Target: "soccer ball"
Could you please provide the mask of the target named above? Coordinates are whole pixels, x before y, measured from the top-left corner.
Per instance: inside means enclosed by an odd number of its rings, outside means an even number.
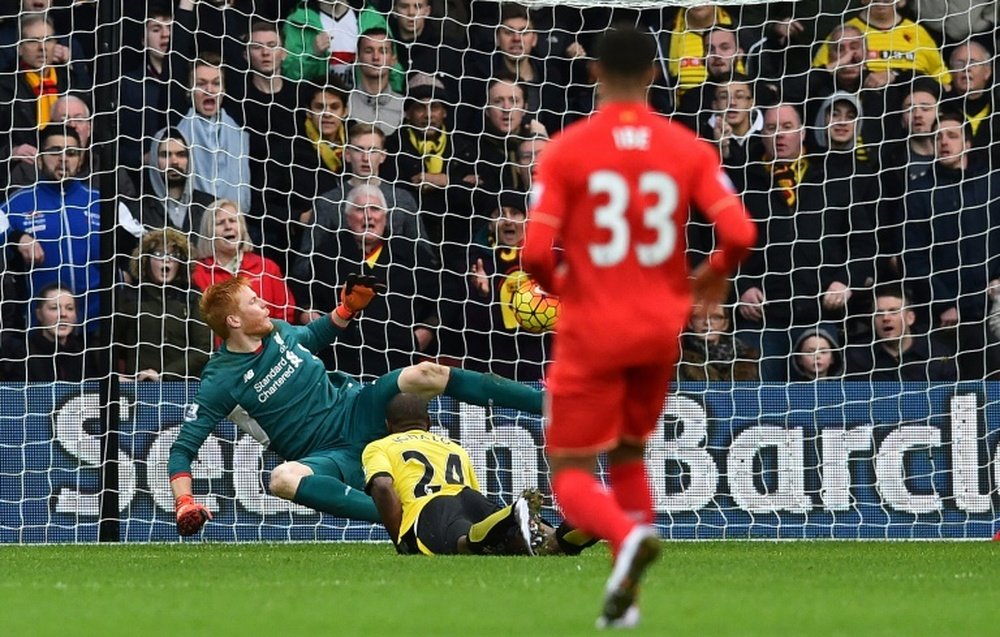
[[[522,281],[512,295],[511,302],[515,319],[522,328],[530,332],[539,333],[554,329],[560,312],[560,303],[557,297],[548,295],[533,278],[528,277]]]

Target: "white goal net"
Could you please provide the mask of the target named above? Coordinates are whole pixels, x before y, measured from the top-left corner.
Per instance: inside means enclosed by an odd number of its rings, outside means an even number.
[[[737,274],[726,306],[695,309],[681,343],[683,360],[647,456],[659,529],[670,538],[971,538],[996,533],[1000,468],[1000,389],[993,381],[1000,369],[1000,123],[997,83],[997,5],[989,0],[804,0],[799,2],[647,0],[489,2],[485,0],[172,0],[119,3],[59,0],[9,0],[0,17],[0,543],[176,539],[167,458],[216,341],[198,310],[200,295],[211,283],[243,275],[276,318],[300,326],[334,310],[347,275],[373,274],[388,288],[335,343],[318,354],[328,368],[364,382],[425,359],[542,386],[558,326],[557,300],[539,294],[518,261],[533,167],[551,137],[593,112],[597,95],[588,64],[600,34],[626,22],[654,34],[658,51],[649,104],[714,146],[759,229],[759,244]],[[270,471],[282,460],[226,419],[205,442],[192,469],[196,497],[215,515],[203,537],[231,541],[270,539],[385,539],[383,528],[320,513],[270,494]],[[546,516],[555,521],[540,417],[439,399],[431,403],[435,425],[468,448],[485,491],[501,503],[534,486],[547,494]],[[692,265],[713,249],[711,227],[692,209],[685,239]],[[594,338],[614,339],[595,323]]]

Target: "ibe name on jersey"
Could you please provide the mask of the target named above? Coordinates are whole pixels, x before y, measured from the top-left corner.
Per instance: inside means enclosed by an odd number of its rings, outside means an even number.
[[[644,151],[649,150],[650,146],[651,131],[648,127],[642,126],[619,126],[612,129],[612,134],[616,148],[619,150],[637,150]]]

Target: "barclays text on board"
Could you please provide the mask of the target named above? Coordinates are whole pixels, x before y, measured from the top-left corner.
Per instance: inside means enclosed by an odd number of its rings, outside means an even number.
[[[651,444],[648,462],[661,531],[672,538],[884,538],[991,537],[1000,507],[1000,386],[993,383],[946,385],[830,382],[816,385],[681,385],[671,396]],[[99,405],[96,388],[60,385],[0,385],[0,542],[96,542],[100,507]],[[325,516],[267,494],[268,471],[280,460],[224,421],[202,449],[194,469],[196,494],[215,514],[204,535],[217,540],[344,539],[383,539],[382,529]],[[120,407],[118,500],[124,541],[176,540],[165,460],[196,384],[147,384],[126,387]],[[548,488],[540,419],[504,410],[489,411],[440,398],[432,408],[442,431],[467,447],[485,488],[504,499],[526,487]]]

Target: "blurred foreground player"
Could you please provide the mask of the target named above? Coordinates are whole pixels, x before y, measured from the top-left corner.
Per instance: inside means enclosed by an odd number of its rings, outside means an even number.
[[[228,417],[242,430],[287,460],[271,472],[270,491],[277,496],[329,514],[380,523],[381,519],[372,500],[365,494],[361,455],[366,444],[385,435],[384,406],[399,392],[414,393],[425,399],[442,394],[473,404],[509,407],[536,414],[541,412],[541,391],[501,378],[424,362],[385,374],[371,383],[362,383],[342,373],[329,373],[315,353],[331,344],[379,292],[376,277],[351,275],[342,290],[340,305],[328,316],[320,316],[303,327],[270,318],[267,306],[253,291],[246,280],[235,277],[208,287],[201,301],[201,312],[206,322],[224,342],[204,367],[198,392],[188,409],[179,435],[170,452],[168,467],[175,504],[178,534],[193,535],[212,517],[207,509],[193,498],[190,467],[200,448],[220,420]]]
[[[546,441],[554,493],[568,522],[584,532],[609,541],[615,558],[598,627],[626,627],[638,623],[637,591],[641,576],[660,551],[643,457],[646,439],[655,428],[679,353],[679,336],[689,316],[693,299],[705,305],[723,301],[730,274],[755,243],[756,231],[720,166],[716,151],[688,130],[657,115],[646,104],[647,88],[653,80],[656,47],[649,35],[625,26],[605,34],[594,66],[601,110],[588,120],[569,127],[549,145],[539,161],[521,264],[548,290],[559,295],[562,308],[548,384],[548,427]],[[718,248],[690,276],[686,266],[684,225],[691,202],[715,225]],[[600,452],[608,452],[611,491],[607,491],[593,473]],[[604,339],[594,332],[596,326],[614,337]],[[561,261],[552,247],[562,247]]]

